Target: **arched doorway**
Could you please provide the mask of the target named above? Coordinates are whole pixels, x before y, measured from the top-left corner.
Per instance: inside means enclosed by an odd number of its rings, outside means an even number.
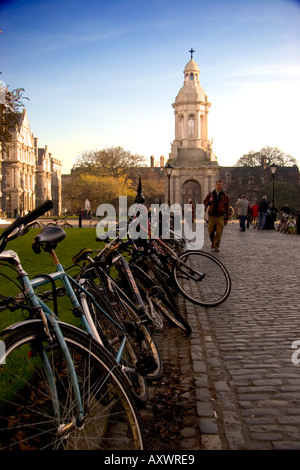
[[[188,204],[190,200],[191,200],[194,206],[196,206],[196,204],[201,204],[202,202],[201,186],[200,185],[197,181],[191,180],[187,180],[182,186],[182,205],[184,204]]]

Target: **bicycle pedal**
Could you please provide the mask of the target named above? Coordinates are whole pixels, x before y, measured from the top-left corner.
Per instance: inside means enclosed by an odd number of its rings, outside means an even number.
[[[136,372],[140,375],[145,376],[152,372],[157,368],[157,364],[153,357],[149,355],[149,356],[146,357],[138,361],[137,361],[135,369],[136,369]]]

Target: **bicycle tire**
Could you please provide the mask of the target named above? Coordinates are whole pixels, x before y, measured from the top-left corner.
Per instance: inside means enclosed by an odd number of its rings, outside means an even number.
[[[151,259],[143,259],[141,263],[138,264],[154,282],[158,283],[163,292],[166,296],[171,304],[177,307],[177,302],[175,296],[178,292],[178,289],[176,292],[170,287],[169,278],[165,276],[163,271],[154,264]],[[179,313],[178,311],[178,315],[180,315]]]
[[[150,372],[145,375],[146,379],[151,381],[158,380],[162,378],[164,369],[163,366],[163,360],[160,349],[155,339],[148,329],[144,324],[140,322],[140,318],[127,302],[125,300],[121,300],[122,305],[124,306],[125,310],[129,312],[129,316],[136,319],[137,324],[139,325],[139,329],[141,330],[143,337],[142,347],[147,351],[151,351],[151,354],[157,365],[156,369]]]
[[[127,369],[134,369],[140,358],[139,344],[135,337],[127,335],[127,337],[120,363],[123,368],[132,388],[131,392],[139,404],[145,404],[148,399],[148,388],[146,378],[137,372],[127,371]],[[89,296],[86,300],[94,324],[100,337],[101,344],[116,358],[125,334],[98,308]],[[91,288],[87,282],[83,286],[93,297],[98,305],[103,308],[116,323],[123,326],[120,320],[120,312],[116,315],[116,304],[113,310],[108,302],[104,302],[104,295],[100,296],[96,290]]]
[[[45,224],[39,221],[37,222],[36,222],[29,227],[31,228],[45,228]]]
[[[182,260],[185,264],[178,263],[174,268],[174,278],[179,290],[185,298],[194,304],[205,307],[214,307],[219,305],[227,299],[231,290],[231,280],[228,272],[224,265],[215,257],[205,252],[195,250],[185,252],[179,256],[179,260]],[[195,270],[193,275],[193,271],[189,272],[189,268]],[[204,275],[198,275],[199,272]]]
[[[284,233],[286,232],[287,228],[287,222],[285,221],[284,220],[279,229],[279,232]]]
[[[190,326],[180,313],[174,300],[170,301],[167,294],[164,290],[165,284],[163,280],[159,278],[159,274],[152,265],[145,260],[143,264],[148,267],[146,268],[153,273],[156,281],[145,273],[143,274],[143,269],[131,264],[131,268],[136,282],[141,293],[147,296],[147,294],[153,290],[153,294],[151,294],[150,299],[154,306],[155,310],[156,310],[174,326],[178,327],[184,332],[186,336],[190,336],[192,331]],[[158,290],[153,289],[157,285]]]
[[[143,434],[139,413],[124,380],[123,374],[111,355],[88,335],[74,327],[58,322],[74,361],[84,409],[86,413],[84,427],[73,426],[77,417],[73,387],[69,379],[64,358],[56,341],[50,342],[44,331],[43,321],[36,320],[22,323],[22,327],[9,332],[5,332],[3,337],[6,350],[1,369],[0,408],[0,449],[29,450],[74,450],[92,450],[143,449]],[[61,418],[54,414],[53,395],[50,391],[49,383],[44,373],[41,358],[42,352],[46,353],[55,373],[56,387]],[[69,433],[62,434],[61,425],[65,427],[71,422]]]
[[[93,219],[89,222],[89,226],[93,228],[93,227],[97,227],[98,223],[99,223],[100,219]]]
[[[186,251],[186,243],[184,239],[178,239],[174,237],[170,237],[169,239],[163,239],[162,241],[167,245],[177,254],[178,254],[182,253]]]
[[[97,290],[99,305],[103,307],[106,312],[112,312],[112,318],[117,310],[118,316],[117,322],[121,322],[126,328],[127,333],[131,336],[138,349],[144,357],[151,356],[157,367],[151,371],[144,372],[144,378],[151,380],[157,380],[161,378],[163,374],[163,363],[161,353],[152,333],[148,327],[150,321],[148,317],[144,315],[140,308],[135,305],[120,286],[116,285],[114,280],[109,277],[107,273],[102,272],[100,267],[89,267],[84,271],[83,276],[88,279],[88,282],[92,282],[92,286]],[[103,317],[105,315],[99,314]]]
[[[292,235],[296,233],[296,223],[293,221],[292,221],[288,223],[287,230],[286,230],[288,234]]]

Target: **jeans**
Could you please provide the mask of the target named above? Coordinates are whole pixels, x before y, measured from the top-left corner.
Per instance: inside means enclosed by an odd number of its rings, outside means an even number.
[[[241,231],[245,231],[246,227],[245,225],[246,219],[246,215],[242,215],[240,216],[239,217],[240,227]]]
[[[267,213],[265,212],[259,212],[258,225],[258,229],[263,229],[261,230],[265,229],[266,219]]]

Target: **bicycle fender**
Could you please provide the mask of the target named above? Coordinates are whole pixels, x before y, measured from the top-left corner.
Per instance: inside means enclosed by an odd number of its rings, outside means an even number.
[[[0,332],[0,336],[4,336],[5,334],[17,331],[19,329],[23,329],[33,324],[40,324],[40,325],[43,330],[44,326],[44,323],[42,319],[31,319],[27,320],[24,320],[8,326],[4,330]],[[57,323],[60,325],[64,325],[65,328],[69,328],[70,329],[75,330],[81,334],[85,334],[83,331],[75,326],[69,324],[64,322],[58,321]]]
[[[24,320],[14,324],[10,325],[7,327],[2,331],[1,330],[0,336],[3,336],[8,333],[21,329],[25,328],[27,325],[35,323],[35,324],[40,323],[43,328],[43,321],[40,319],[32,319],[30,320]]]

